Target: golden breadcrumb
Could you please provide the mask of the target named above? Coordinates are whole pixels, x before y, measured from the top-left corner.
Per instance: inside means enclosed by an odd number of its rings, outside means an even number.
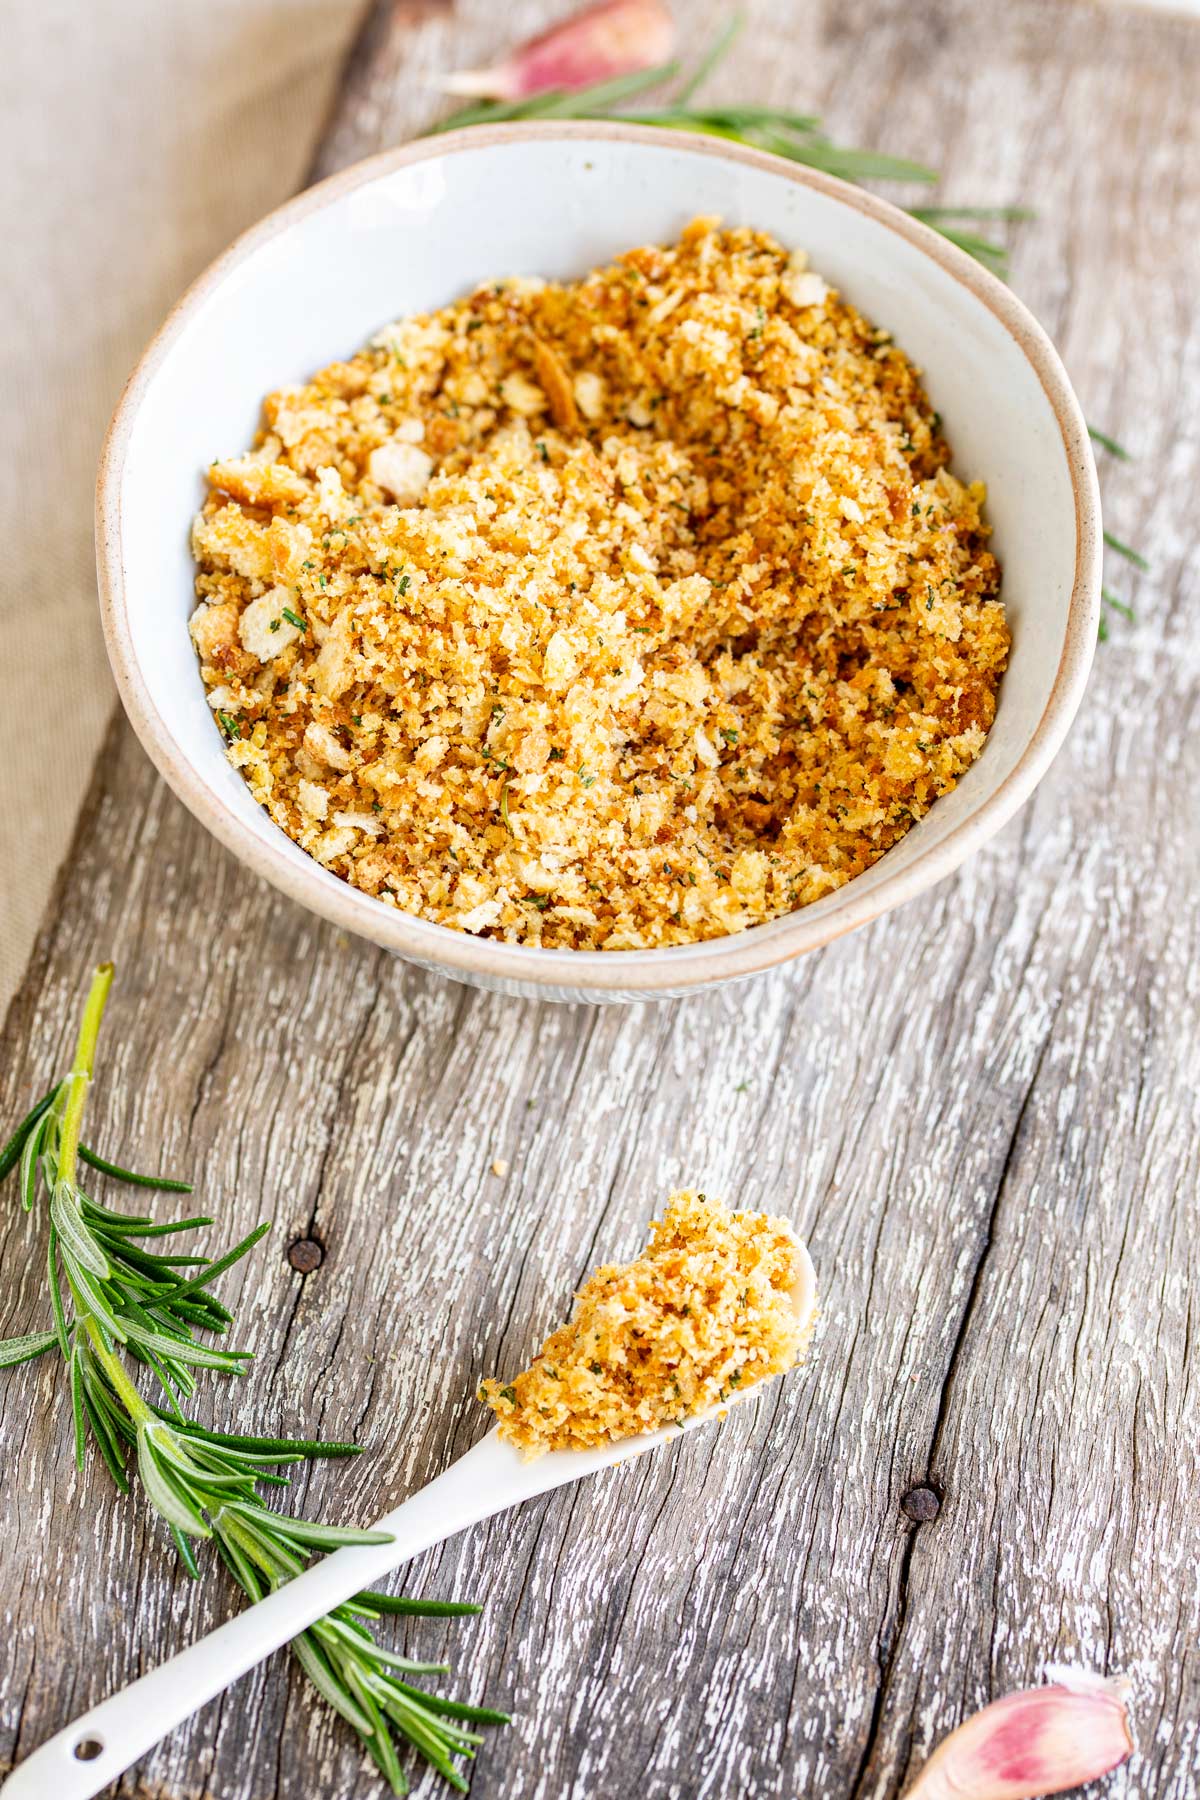
[[[620,950],[711,938],[773,918],[838,888],[888,850],[981,752],[1010,643],[978,485],[960,484],[914,366],[805,264],[764,234],[698,218],[673,248],[639,248],[574,284],[496,281],[436,313],[400,320],[353,358],[268,397],[257,447],[209,469],[210,493],[193,531],[199,604],[190,624],[214,713],[252,793],[284,831],[327,868],[383,902],[458,929],[525,944]]]
[[[632,1436],[719,1406],[735,1391],[791,1368],[806,1350],[815,1322],[811,1308],[799,1319],[792,1298],[805,1284],[806,1259],[786,1221],[758,1213],[730,1213],[722,1202],[688,1190],[671,1194],[663,1219],[652,1226],[649,1246],[633,1264],[599,1268],[579,1291],[572,1319],[552,1334],[527,1369],[508,1383],[485,1380],[478,1395],[497,1413],[500,1434],[532,1457],[552,1448],[585,1448]]]

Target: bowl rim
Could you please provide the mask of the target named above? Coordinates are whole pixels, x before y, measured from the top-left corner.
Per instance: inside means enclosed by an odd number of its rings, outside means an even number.
[[[835,177],[740,144],[673,129],[610,121],[534,121],[470,127],[422,138],[360,160],[299,194],[244,231],[183,293],[145,349],[126,382],[104,440],[97,476],[95,525],[100,610],[108,654],[124,709],[152,762],[184,805],[238,859],[288,897],[343,929],[418,962],[466,979],[611,997],[692,991],[766,970],[814,950],[919,894],[955,870],[968,855],[999,830],[1030,795],[1060,747],[1081,700],[1095,650],[1100,608],[1101,521],[1098,482],[1087,426],[1061,360],[1041,325],[999,279],[928,226],[889,202]],[[356,189],[420,162],[520,142],[617,141],[737,163],[808,188],[864,214],[932,259],[996,317],[1037,376],[1058,424],[1070,475],[1075,515],[1075,571],[1059,664],[1041,717],[1009,774],[950,833],[869,892],[856,895],[854,879],[828,898],[841,902],[814,920],[811,906],[729,936],[652,949],[612,951],[541,948],[473,936],[384,905],[311,863],[295,864],[280,842],[263,841],[207,786],[150,697],[129,623],[123,566],[121,497],[125,460],[142,397],[188,320],[231,273],[279,233]]]

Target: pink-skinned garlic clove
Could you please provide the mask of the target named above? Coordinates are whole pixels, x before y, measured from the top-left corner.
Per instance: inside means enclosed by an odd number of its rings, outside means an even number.
[[[455,72],[439,79],[438,87],[452,95],[514,102],[553,90],[575,91],[607,79],[651,68],[669,58],[674,40],[674,23],[663,0],[601,0],[530,40],[490,68]]]
[[[1105,1775],[1126,1760],[1133,1748],[1127,1717],[1128,1683],[1076,1669],[1053,1666],[1047,1670],[1048,1685],[1010,1694],[973,1714],[940,1744],[908,1790],[904,1800],[1033,1800],[1077,1787]]]

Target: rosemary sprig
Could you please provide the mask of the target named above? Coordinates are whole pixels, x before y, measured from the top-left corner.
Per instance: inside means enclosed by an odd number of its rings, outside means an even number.
[[[573,90],[548,90],[517,102],[482,100],[465,105],[429,127],[426,136],[480,124],[518,120],[620,118],[624,121],[688,131],[739,141],[852,182],[881,181],[934,183],[938,173],[921,163],[879,152],[837,145],[822,131],[820,116],[757,104],[697,105],[695,96],[725,58],[744,25],[744,17],[735,14],[686,74],[676,60]],[[1011,219],[1032,216],[1025,208],[912,208],[914,214],[1003,274],[1006,266],[1006,248],[995,241],[965,232],[954,221],[990,217]],[[629,102],[654,89],[667,88],[678,83],[657,108],[630,111]]]
[[[30,1110],[0,1152],[0,1179],[17,1169],[22,1203],[29,1211],[44,1193],[49,1219],[46,1278],[53,1329],[0,1341],[0,1368],[31,1360],[57,1346],[68,1370],[77,1464],[82,1469],[90,1440],[122,1494],[130,1492],[131,1464],[148,1502],[162,1519],[190,1576],[200,1577],[194,1544],[209,1540],[252,1603],[302,1571],[311,1553],[347,1544],[388,1542],[387,1534],[332,1527],[272,1511],[263,1504],[259,1489],[288,1486],[279,1469],[313,1458],[358,1455],[354,1444],[224,1434],[205,1427],[182,1411],[197,1387],[198,1371],[243,1375],[252,1353],[199,1340],[197,1332],[221,1337],[234,1318],[209,1290],[213,1282],[249,1252],[269,1228],[264,1222],[218,1259],[148,1251],[145,1240],[191,1232],[212,1223],[208,1216],[184,1217],[156,1225],[148,1215],[117,1212],[90,1199],[78,1182],[80,1162],[132,1185],[189,1193],[189,1184],[143,1176],[84,1149],[81,1129],[103,1011],[112,981],[112,964],[101,964],[92,977],[71,1072]],[[293,1651],[318,1691],[354,1729],[397,1795],[409,1791],[393,1734],[397,1732],[461,1792],[468,1787],[452,1758],[473,1756],[481,1735],[467,1726],[507,1723],[507,1714],[461,1704],[414,1685],[405,1677],[446,1673],[446,1666],[415,1662],[378,1644],[368,1627],[386,1614],[453,1616],[479,1611],[477,1606],[361,1594],[323,1617],[292,1643]],[[130,1375],[130,1363],[150,1371],[160,1392],[157,1405],[145,1399]]]
[[[618,117],[627,122],[672,128],[732,139],[788,158],[850,181],[883,180],[930,183],[937,180],[936,172],[917,162],[885,154],[834,145],[821,130],[818,117],[764,106],[696,106],[690,98],[717,60],[710,51],[708,72],[701,66],[688,77],[678,95],[655,109],[631,112],[624,103],[643,92],[670,82],[679,74],[679,63],[673,62],[577,90],[549,90],[519,102],[481,101],[462,108],[430,127],[427,136],[478,124],[517,120]]]

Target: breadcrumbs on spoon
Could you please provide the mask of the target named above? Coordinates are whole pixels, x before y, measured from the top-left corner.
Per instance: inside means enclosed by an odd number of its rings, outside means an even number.
[[[210,493],[192,531],[199,603],[190,623],[208,696],[232,761],[275,823],[325,867],[382,902],[456,929],[534,946],[621,950],[683,943],[739,931],[821,898],[866,869],[948,790],[983,749],[1010,643],[979,483],[965,487],[949,470],[950,451],[912,363],[793,252],[762,233],[698,218],[673,246],[638,248],[575,283],[496,280],[441,310],[388,325],[363,351],[267,398],[257,447],[209,468]]]
[[[573,1317],[550,1336],[527,1369],[507,1383],[485,1380],[478,1394],[496,1413],[500,1435],[531,1457],[550,1449],[587,1448],[646,1432],[713,1409],[755,1383],[792,1368],[807,1350],[816,1319],[811,1264],[787,1222],[767,1215],[729,1211],[722,1202],[687,1189],[671,1195],[662,1220],[652,1224],[649,1246],[632,1264],[598,1268],[578,1292]]]

